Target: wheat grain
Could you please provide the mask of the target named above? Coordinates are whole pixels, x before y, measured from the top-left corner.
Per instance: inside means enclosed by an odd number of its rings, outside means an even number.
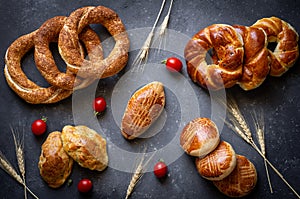
[[[244,133],[252,143],[253,141],[253,139],[251,131],[247,124],[245,119],[241,113],[235,100],[231,97],[230,97],[228,101],[228,105],[227,108],[229,112],[232,115],[231,120],[232,120],[239,124],[239,125]]]
[[[158,43],[157,49],[158,48],[157,54],[159,54],[161,49],[165,49],[167,41],[166,36],[167,28],[169,21],[172,8],[173,4],[173,0],[171,0],[169,7],[168,12],[164,19],[159,28],[159,32],[158,37],[156,42]]]
[[[265,128],[264,121],[263,112],[260,108],[257,115],[257,112],[253,112],[253,118],[255,126],[257,136],[260,147],[262,153],[266,158],[265,136]],[[273,190],[270,177],[269,174],[267,163],[265,158],[264,157],[264,162],[266,174],[269,186],[270,192],[273,193]]]
[[[133,63],[133,66],[135,66],[134,70],[132,70],[133,72],[138,71],[143,71],[144,64],[142,63],[145,62],[146,62],[148,58],[149,51],[154,33],[156,27],[159,19],[160,17],[165,4],[165,1],[167,0],[162,0],[161,6],[155,21],[148,36],[140,50],[138,54]]]
[[[131,194],[133,191],[136,185],[141,178],[144,173],[143,174],[143,170],[142,161],[141,161],[133,174],[130,182],[128,186],[125,199],[128,199]]]
[[[267,158],[262,152],[258,146],[255,143],[252,138],[252,137],[253,136],[249,137],[249,132],[251,133],[250,129],[248,128],[243,128],[241,124],[247,124],[244,118],[245,117],[239,117],[239,119],[236,118],[238,117],[233,117],[235,118],[231,118],[231,120],[232,124],[231,124],[227,122],[226,123],[230,129],[231,129],[235,132],[256,150],[258,153],[275,172],[280,178],[290,189],[296,196],[300,199],[300,196],[296,191],[289,183],[284,177],[276,168]],[[238,112],[234,112],[236,113],[240,113],[238,109],[233,109]],[[243,122],[237,121],[238,120],[243,120]],[[241,114],[238,115],[242,116]],[[233,105],[235,104],[230,104]]]
[[[21,177],[16,171],[6,158],[2,152],[0,150],[0,167],[7,173],[12,177],[18,182],[23,185],[24,184],[22,179]]]
[[[18,138],[17,140],[16,135],[16,134],[13,128],[11,126],[11,131],[13,136],[15,147],[16,154],[19,170],[21,174],[23,180],[24,188],[24,193],[25,199],[27,199],[26,185],[25,170],[25,166],[24,149],[24,137],[22,139]],[[22,135],[24,136],[24,134]]]

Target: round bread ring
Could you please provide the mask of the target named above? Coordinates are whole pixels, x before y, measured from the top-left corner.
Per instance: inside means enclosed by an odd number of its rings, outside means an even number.
[[[193,36],[191,40],[186,45],[184,53],[187,64],[187,71],[192,80],[205,88],[213,90],[218,90],[224,88],[228,88],[236,84],[242,75],[243,55],[244,55],[243,42],[241,37],[232,26],[224,24],[214,24],[203,29]],[[206,55],[210,49],[213,49],[218,59],[217,63],[208,64],[206,61]]]
[[[89,6],[89,7],[80,8],[71,13],[67,19],[60,33],[58,43],[60,53],[63,59],[67,64],[68,69],[79,76],[84,78],[91,77],[103,78],[111,76],[117,73],[124,68],[128,61],[129,39],[124,25],[116,13],[110,9],[102,6],[94,7]],[[95,62],[80,58],[79,53],[78,36],[83,29],[90,24],[102,24],[114,38],[115,42],[115,46],[108,56],[108,57],[100,61]]]
[[[269,50],[271,61],[270,76],[280,76],[285,73],[288,69],[294,65],[299,56],[298,38],[299,38],[298,34],[292,26],[288,23],[276,17],[272,17],[268,18],[264,18],[259,20],[251,26],[261,28],[267,33],[268,42],[276,42],[277,45],[274,51]]]
[[[5,64],[4,72],[8,85],[22,98],[27,102],[33,104],[43,104],[54,103],[59,101],[68,97],[73,93],[69,90],[65,90],[55,87],[56,86],[51,86],[47,88],[43,88],[39,86],[27,78],[26,74],[23,71],[21,67],[21,59],[28,51],[34,47],[34,37],[37,31],[38,30],[22,36],[15,40],[9,47],[6,52],[5,56],[5,60],[6,66]]]
[[[226,195],[230,197],[242,197],[247,195],[255,188],[257,181],[257,174],[256,169],[253,163],[244,156],[240,155],[236,155],[236,166],[235,168],[229,176],[220,181],[213,181],[213,184],[217,187],[219,191]]]
[[[251,90],[256,88],[262,84],[266,78],[269,73],[270,69],[270,64],[269,53],[267,47],[268,43],[266,34],[263,29],[254,27],[249,27],[237,25],[232,26],[237,30],[238,33],[242,36],[244,44],[243,74],[242,77],[238,82],[240,87],[245,90]]]
[[[74,90],[83,88],[87,86],[95,80],[94,78],[87,78],[83,80],[79,78],[76,78],[76,74],[71,73],[67,68],[66,73],[60,72],[56,65],[50,49],[49,48],[49,42],[57,42],[59,34],[67,18],[68,17],[62,16],[58,16],[50,19],[45,22],[38,30],[35,36],[35,53],[34,51],[36,65],[42,75],[50,84],[66,90]],[[79,38],[84,44],[87,50],[87,52],[93,54],[94,56],[89,58],[94,61],[103,59],[103,54],[100,40],[96,33],[87,25],[84,30],[80,33]],[[83,57],[81,52],[79,57]]]
[[[203,158],[196,158],[195,162],[196,166],[197,169],[200,175],[204,178],[212,181],[216,181],[221,180],[228,176],[234,169],[236,165],[236,154],[233,148],[228,142],[222,141],[221,141],[215,150],[214,150],[206,156]]]

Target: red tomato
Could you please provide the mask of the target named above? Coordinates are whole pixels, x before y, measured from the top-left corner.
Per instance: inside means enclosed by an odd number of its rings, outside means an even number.
[[[46,119],[47,118],[41,118],[43,119],[38,119],[34,121],[31,125],[31,129],[33,134],[37,135],[41,135],[45,133],[47,128]]]
[[[183,64],[182,64],[181,60],[175,57],[171,57],[169,58],[165,61],[162,63],[165,63],[167,69],[172,72],[180,72],[182,68]]]
[[[160,161],[156,163],[154,167],[154,173],[157,178],[161,178],[166,176],[168,171],[167,165],[162,161]]]
[[[93,104],[93,108],[95,112],[95,115],[97,115],[102,112],[106,109],[106,102],[104,98],[102,97],[98,97],[94,99]]]
[[[80,180],[77,186],[79,192],[85,193],[89,192],[92,188],[92,184],[91,180],[87,179],[84,179]]]

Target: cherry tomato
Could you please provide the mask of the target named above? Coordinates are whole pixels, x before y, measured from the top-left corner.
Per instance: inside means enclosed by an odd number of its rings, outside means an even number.
[[[168,171],[167,165],[162,161],[161,160],[155,164],[154,169],[154,173],[157,178],[161,178],[166,176]]]
[[[84,179],[80,180],[77,186],[79,192],[84,193],[85,193],[89,192],[92,188],[93,184],[92,186],[92,181],[88,179]]]
[[[102,112],[106,109],[106,102],[104,98],[102,97],[98,97],[94,99],[93,103],[93,107],[95,114],[96,115],[97,115]]]
[[[33,134],[36,135],[41,135],[45,133],[47,128],[47,126],[46,122],[47,118],[41,118],[43,119],[38,119],[34,121],[33,122],[31,125],[31,129]]]
[[[166,60],[161,63],[165,63],[167,69],[172,72],[180,72],[182,68],[183,64],[182,64],[181,60],[175,57],[171,57]]]

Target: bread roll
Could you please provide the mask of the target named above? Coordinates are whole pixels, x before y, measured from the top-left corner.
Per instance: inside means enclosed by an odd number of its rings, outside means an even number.
[[[255,188],[257,181],[257,174],[256,169],[252,162],[245,157],[240,155],[236,155],[237,161],[236,167],[235,168],[229,176],[220,181],[215,181],[213,182],[216,187],[224,194],[230,197],[242,197],[248,194]]]
[[[97,132],[85,126],[68,126],[63,127],[62,134],[63,148],[68,154],[70,156],[81,166],[88,169],[102,171],[107,167],[108,163],[108,157],[106,147],[106,140],[100,136]]]
[[[207,118],[196,118],[187,124],[182,131],[180,138],[180,144],[184,151],[188,154],[192,156],[201,157],[199,158],[203,157],[215,149],[218,145],[220,141],[220,137],[219,134],[218,129],[214,122]]]
[[[221,180],[228,176],[234,169],[236,165],[236,156],[235,152],[233,148],[228,142],[222,141],[221,141],[217,148],[212,152],[203,158],[202,159],[198,158],[195,160],[197,170],[202,177],[212,181]]]
[[[122,119],[121,128],[121,133],[125,138],[130,140],[135,138],[139,136],[145,132],[154,122],[160,115],[163,110],[165,103],[165,97],[163,85],[162,83],[155,81],[146,85],[140,89],[135,92],[129,100]]]
[[[47,182],[49,186],[53,188],[57,188],[61,186],[63,184],[70,174],[72,169],[73,163],[73,159],[64,151],[61,136],[61,132],[56,131],[49,134],[45,142],[43,143],[38,165],[40,172],[41,177]]]

